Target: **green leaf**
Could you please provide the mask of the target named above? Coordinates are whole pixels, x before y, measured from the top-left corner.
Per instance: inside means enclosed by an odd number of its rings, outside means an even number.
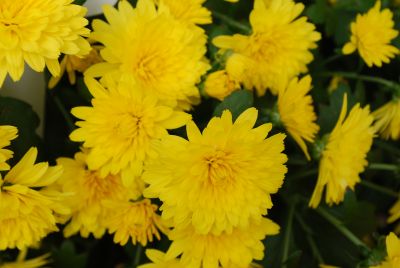
[[[327,17],[327,12],[329,11],[329,7],[326,0],[317,0],[316,3],[309,6],[306,11],[306,14],[310,19],[313,23],[317,24],[321,24],[325,22]]]
[[[60,248],[58,249],[53,250],[52,256],[53,262],[54,267],[63,268],[72,268],[70,267],[78,268],[82,268],[86,267],[87,257],[87,253],[79,254],[76,251],[74,244],[69,240],[65,240],[62,244]]]
[[[234,92],[223,100],[215,109],[214,112],[214,116],[221,116],[223,111],[227,109],[231,111],[233,118],[235,119],[244,111],[249,108],[253,106],[254,99],[253,94],[251,91],[245,90],[240,90]]]
[[[0,125],[10,125],[14,126],[18,128],[18,138],[12,142],[11,149],[14,153],[14,158],[10,160],[11,164],[15,163],[28,151],[30,147],[35,146],[37,147],[41,145],[41,141],[40,137],[36,134],[36,130],[39,125],[40,121],[39,117],[37,115],[33,110],[31,105],[27,103],[17,99],[9,97],[0,97]]]
[[[74,3],[75,4],[79,5],[83,5],[86,1],[87,0],[75,0]]]

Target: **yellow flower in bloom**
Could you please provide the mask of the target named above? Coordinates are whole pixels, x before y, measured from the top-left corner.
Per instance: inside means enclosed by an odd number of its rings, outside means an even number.
[[[229,232],[224,232],[219,235],[207,234],[198,234],[191,225],[182,229],[173,229],[168,237],[173,241],[166,255],[168,259],[181,255],[181,263],[186,267],[220,268],[220,266],[230,268],[238,268],[249,267],[253,259],[258,260],[262,260],[264,256],[264,247],[262,240],[268,235],[274,235],[279,233],[279,226],[267,218],[261,218],[260,220],[251,222],[248,227],[244,229],[238,228],[234,228]]]
[[[51,261],[50,259],[49,261],[50,254],[46,254],[32,259],[26,260],[25,259],[26,255],[26,251],[21,251],[18,256],[17,260],[14,262],[7,262],[0,264],[0,268],[43,268],[47,266]]]
[[[272,124],[265,124],[253,129],[258,113],[255,108],[250,108],[241,114],[233,124],[231,112],[225,110],[220,118],[215,116],[201,134],[194,122],[188,123],[187,130],[188,140],[175,136],[167,136],[159,146],[159,157],[150,159],[143,175],[143,180],[151,185],[143,192],[146,197],[159,197],[163,203],[161,208],[163,217],[168,220],[172,217],[174,226],[184,226],[191,223],[199,234],[219,234],[224,231],[231,232],[234,227],[244,228],[248,226],[251,219],[258,220],[272,207],[271,194],[276,193],[281,186],[287,169],[284,165],[287,159],[286,155],[282,153],[284,146],[283,142],[285,135],[279,134],[266,138],[272,127]]]
[[[341,112],[337,124],[330,134],[326,145],[322,153],[322,157],[320,161],[318,181],[309,204],[311,207],[315,208],[319,205],[325,185],[327,187],[325,201],[330,205],[339,203],[343,200],[345,192],[348,188],[354,190],[354,185],[360,181],[359,174],[364,171],[367,164],[366,155],[369,151],[371,147],[374,135],[374,130],[372,126],[373,118],[369,111],[369,107],[361,108],[359,104],[356,104],[345,119],[347,111],[347,97],[345,94]]]
[[[388,139],[397,140],[400,138],[400,98],[397,98],[381,107],[377,110],[372,113],[375,119],[375,125],[374,125],[376,129],[384,139]]]
[[[202,6],[206,0],[154,0],[158,6],[160,10],[168,9],[171,14],[177,19],[191,24],[208,24],[212,22],[211,13],[208,9]]]
[[[5,162],[13,156],[13,152],[11,150],[5,149],[3,148],[10,145],[11,144],[11,140],[15,139],[17,137],[17,133],[18,131],[16,127],[12,126],[2,125],[4,126],[0,126],[0,170],[2,171],[7,170],[11,167]]]
[[[0,0],[0,87],[8,73],[14,81],[19,80],[23,74],[25,61],[33,70],[41,73],[46,66],[55,77],[60,74],[60,68],[58,60],[60,53],[71,55],[83,56],[90,52],[90,44],[81,36],[87,36],[90,30],[85,28],[88,22],[84,17],[86,13],[86,8],[76,5],[71,4],[72,0],[55,0],[51,1],[45,0]]]
[[[94,98],[92,102],[93,107],[77,107],[72,109],[72,114],[83,120],[77,122],[78,129],[71,133],[70,138],[74,141],[84,142],[83,147],[91,148],[87,158],[87,163],[90,170],[98,170],[101,177],[111,174],[115,175],[121,172],[123,183],[128,185],[141,175],[144,162],[154,150],[152,145],[154,141],[168,134],[167,130],[183,126],[190,120],[191,116],[183,112],[175,111],[171,108],[159,104],[157,98],[147,92],[146,94],[129,83],[109,83],[108,88],[104,87],[93,78],[85,78],[85,82]]]
[[[122,76],[123,79],[134,80],[136,84],[144,90],[153,93],[170,106],[177,106],[188,110],[192,104],[197,104],[200,99],[199,91],[196,86],[202,75],[208,70],[209,66],[204,57],[206,50],[206,37],[203,30],[181,22],[165,11],[157,10],[153,2],[148,0],[139,0],[135,9],[126,1],[119,2],[119,11],[110,6],[104,6],[104,13],[110,24],[97,20],[93,22],[94,33],[90,36],[106,46],[100,53],[106,62],[97,64],[88,69],[85,75],[99,77],[107,74],[115,76]]]
[[[240,89],[240,84],[230,78],[228,73],[224,70],[220,70],[212,73],[208,75],[204,85],[205,92],[210,96],[217,99],[222,100],[229,95],[234,91]]]
[[[376,66],[381,68],[382,63],[390,63],[390,58],[394,58],[396,54],[399,54],[399,50],[390,44],[391,41],[398,36],[398,31],[394,29],[393,13],[388,9],[381,10],[381,1],[377,1],[374,7],[372,8],[364,15],[358,14],[355,22],[351,23],[351,33],[352,33],[350,41],[343,48],[343,54],[352,54],[356,49],[369,67]]]
[[[371,266],[370,268],[395,268],[400,267],[400,240],[394,233],[390,233],[386,238],[386,247],[388,256],[387,256],[386,260],[379,265],[375,266]]]
[[[135,246],[137,242],[144,246],[146,246],[148,242],[153,242],[155,236],[160,241],[160,235],[159,230],[166,234],[168,230],[162,221],[159,215],[156,214],[157,206],[152,204],[148,198],[137,202],[131,202],[107,203],[114,211],[109,217],[106,224],[109,231],[109,233],[114,233],[114,242],[123,245],[125,245],[130,239]]]
[[[153,249],[147,249],[146,251],[146,255],[151,262],[152,260],[152,263],[141,265],[137,268],[187,268],[182,264],[180,263],[178,259],[174,258],[168,259],[166,258],[166,254],[160,251]]]
[[[226,67],[229,74],[233,79],[242,83],[246,89],[256,88],[258,95],[264,95],[267,89],[271,89],[274,94],[276,94],[279,81],[290,79],[307,70],[307,64],[313,60],[313,54],[308,50],[316,48],[316,43],[320,38],[320,34],[315,31],[315,26],[307,21],[305,17],[298,18],[304,8],[303,4],[295,3],[291,0],[256,0],[254,4],[254,8],[250,16],[250,21],[252,28],[252,33],[248,36],[237,34],[230,36],[218,36],[212,41],[216,46],[224,50],[232,50],[234,54],[227,60]]]
[[[315,136],[319,130],[319,126],[315,122],[317,118],[314,109],[311,96],[307,95],[311,89],[311,77],[308,75],[300,80],[297,78],[292,79],[287,86],[280,89],[278,99],[278,108],[280,119],[289,133],[302,149],[308,160],[310,160],[310,158],[305,141],[314,142]]]
[[[31,148],[19,162],[5,175],[4,179],[0,179],[0,250],[11,248],[17,248],[22,249],[37,243],[49,233],[53,231],[57,231],[56,220],[54,208],[57,201],[49,197],[45,192],[47,187],[56,181],[62,174],[62,166],[49,167],[47,163],[42,163],[34,164],[37,156],[37,148]]]
[[[59,82],[66,71],[67,73],[70,84],[74,85],[76,82],[76,72],[84,73],[89,67],[95,64],[103,61],[100,55],[99,50],[103,47],[94,45],[91,50],[89,54],[83,57],[79,57],[74,55],[65,55],[60,65],[61,67],[60,76],[52,76],[49,81],[48,86],[51,89],[55,87]]]
[[[87,154],[80,152],[75,155],[75,159],[65,158],[58,158],[56,162],[64,167],[64,172],[57,184],[62,192],[70,194],[65,199],[64,204],[71,209],[71,213],[67,220],[70,220],[64,230],[64,235],[67,237],[79,232],[82,237],[87,237],[92,233],[97,238],[102,237],[106,230],[105,219],[114,213],[114,209],[110,209],[102,203],[109,200],[116,201],[125,201],[131,198],[136,199],[141,195],[143,186],[139,186],[127,188],[123,186],[121,179],[119,175],[109,175],[105,178],[101,178],[97,171],[91,171],[86,169],[86,160]]]

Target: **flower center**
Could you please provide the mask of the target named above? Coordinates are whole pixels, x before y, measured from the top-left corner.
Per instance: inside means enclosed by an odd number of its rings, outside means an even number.
[[[230,181],[232,181],[234,177],[234,168],[231,161],[229,153],[221,150],[217,150],[211,155],[205,157],[205,161],[208,167],[208,180],[214,185]]]
[[[140,59],[135,66],[135,71],[138,77],[141,80],[145,83],[150,83],[156,79],[155,66],[156,68],[154,61],[154,55],[153,57],[149,56],[145,56]]]
[[[144,129],[145,130],[143,122],[143,117],[139,115],[137,115],[130,113],[125,113],[119,117],[116,123],[115,128],[117,135],[123,139],[133,139],[141,137],[146,134],[145,133]]]
[[[271,33],[256,33],[251,36],[250,41],[248,45],[248,53],[251,54],[252,58],[254,58],[260,60],[264,60],[268,59],[273,58],[280,53],[281,49],[279,48],[283,47],[278,44],[277,44],[279,39],[274,37],[275,36]]]

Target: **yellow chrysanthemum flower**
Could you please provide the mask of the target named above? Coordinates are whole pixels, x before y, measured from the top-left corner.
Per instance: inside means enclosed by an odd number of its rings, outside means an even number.
[[[278,101],[278,110],[281,121],[287,130],[303,151],[309,161],[310,158],[305,141],[314,142],[315,136],[319,130],[319,126],[315,122],[317,118],[314,109],[311,96],[307,95],[311,89],[311,77],[308,75],[300,80],[297,78],[292,79],[287,86],[283,87],[279,90]]]
[[[114,201],[126,201],[131,198],[136,199],[141,195],[143,186],[137,185],[134,187],[127,188],[123,186],[122,181],[119,175],[109,175],[104,178],[100,177],[97,171],[93,171],[87,170],[86,163],[87,153],[80,152],[75,155],[75,159],[65,158],[58,158],[56,162],[64,167],[64,173],[56,184],[62,192],[69,194],[65,199],[64,204],[71,209],[71,215],[64,221],[69,220],[64,230],[64,235],[68,237],[79,232],[82,237],[88,237],[91,233],[97,238],[101,238],[106,230],[105,219],[114,213],[114,209],[111,209],[104,205],[104,202],[109,200]]]
[[[375,119],[375,124],[374,126],[376,129],[384,139],[388,139],[397,140],[400,138],[400,98],[397,98],[381,107],[377,110],[372,113]]]
[[[49,79],[48,86],[49,89],[53,89],[57,85],[61,79],[64,73],[67,72],[68,78],[71,85],[75,85],[76,81],[76,72],[84,73],[89,67],[95,64],[103,61],[100,55],[99,50],[103,47],[101,46],[93,45],[91,50],[89,54],[83,57],[79,57],[74,55],[65,55],[60,64],[61,68],[60,75],[55,77],[53,76]]]
[[[232,50],[233,54],[228,59],[226,65],[226,70],[233,79],[242,83],[246,89],[256,88],[258,95],[264,95],[268,88],[276,95],[279,81],[291,79],[299,74],[307,71],[307,64],[313,60],[313,54],[308,50],[316,48],[316,43],[320,38],[320,34],[315,31],[315,26],[307,21],[306,17],[297,18],[304,9],[304,5],[300,3],[296,3],[291,0],[256,0],[254,4],[254,8],[250,16],[250,21],[252,28],[252,34],[248,36],[237,34],[230,36],[218,36],[212,42],[218,47],[225,50]]]
[[[229,232],[224,232],[219,235],[207,234],[198,234],[191,225],[182,229],[173,229],[168,237],[173,241],[165,256],[170,259],[181,255],[180,262],[186,267],[220,268],[220,264],[223,267],[235,268],[250,267],[252,260],[262,260],[264,256],[264,247],[262,240],[268,235],[274,235],[279,233],[279,226],[267,218],[261,218],[261,220],[251,222],[246,229],[234,228]]]
[[[323,191],[326,185],[326,196],[325,201],[330,205],[339,203],[343,200],[345,192],[348,188],[354,190],[354,187],[360,180],[359,174],[364,171],[367,164],[366,156],[371,147],[375,131],[372,126],[373,118],[369,111],[369,107],[361,108],[359,104],[356,104],[345,119],[347,111],[347,95],[345,95],[343,101],[342,109],[337,123],[334,129],[329,135],[327,143],[323,151],[319,166],[319,174],[317,184],[309,204],[311,207],[316,208],[319,204],[322,197]]]
[[[272,206],[270,194],[276,193],[283,183],[284,176],[287,170],[284,164],[288,158],[282,153],[284,146],[283,142],[285,135],[279,134],[266,138],[272,127],[272,124],[265,124],[253,129],[258,113],[255,108],[250,108],[241,114],[233,124],[231,112],[225,110],[220,118],[215,116],[201,134],[194,122],[188,123],[187,130],[188,140],[175,136],[167,136],[159,146],[159,157],[150,159],[143,175],[143,180],[150,185],[144,192],[144,196],[160,198],[163,202],[161,209],[163,217],[168,220],[172,217],[174,226],[184,226],[191,223],[199,234],[219,234],[224,231],[230,232],[235,227],[244,228],[248,226],[251,219],[259,220]]]
[[[114,234],[114,242],[123,245],[125,245],[130,239],[135,246],[138,241],[142,246],[146,246],[148,242],[153,242],[154,238],[160,240],[160,235],[159,230],[164,233],[169,232],[166,226],[162,221],[160,216],[156,214],[158,207],[151,203],[149,199],[144,199],[144,200],[133,202],[109,202],[108,206],[115,211],[106,220],[106,224],[110,234]]]
[[[15,139],[17,136],[18,131],[16,127],[12,126],[2,125],[4,126],[0,126],[0,171],[8,170],[11,167],[5,162],[13,156],[13,152],[11,150],[5,149],[3,148],[10,145],[11,144],[11,140]]]
[[[400,240],[394,233],[390,233],[386,238],[386,247],[388,256],[387,256],[386,260],[379,265],[375,266],[371,266],[370,268],[395,268],[400,267]]]
[[[22,249],[33,245],[38,242],[50,232],[58,230],[56,225],[57,221],[55,216],[56,200],[48,196],[46,192],[46,188],[57,180],[62,174],[62,166],[49,167],[47,163],[42,163],[34,164],[37,156],[37,148],[31,148],[19,162],[5,175],[4,179],[0,179],[0,250],[11,248],[17,248]]]
[[[104,13],[110,24],[97,20],[93,22],[94,33],[90,36],[106,46],[100,53],[106,62],[97,64],[88,69],[85,75],[97,77],[107,75],[120,76],[124,79],[134,80],[137,85],[144,90],[155,94],[161,100],[170,106],[177,106],[188,110],[192,104],[197,104],[200,99],[199,91],[196,86],[202,75],[208,70],[209,65],[204,58],[206,50],[206,37],[203,30],[181,22],[165,11],[157,10],[153,2],[148,0],[139,0],[135,9],[126,1],[119,2],[119,11],[110,6],[104,6]]]
[[[191,24],[208,24],[212,22],[211,12],[206,8],[201,5],[207,0],[154,0],[160,10],[168,9],[171,14],[177,19],[184,22]]]
[[[61,53],[80,56],[86,55],[90,50],[90,44],[81,36],[87,36],[90,30],[85,28],[88,22],[84,17],[86,13],[86,8],[78,5],[71,4],[74,0],[54,0],[50,2],[47,0],[0,0],[0,88],[7,74],[15,81],[19,80],[23,74],[25,61],[33,70],[41,73],[46,66],[55,77],[60,74],[60,68],[58,60]]]
[[[381,67],[383,63],[390,63],[390,58],[394,58],[400,51],[389,43],[398,36],[398,31],[394,29],[393,13],[388,9],[381,10],[381,1],[377,1],[374,7],[369,10],[365,15],[358,14],[355,22],[351,23],[351,33],[352,33],[350,41],[343,48],[343,54],[350,54],[357,50],[363,59],[369,67],[376,66]]]
[[[158,100],[152,94],[143,92],[129,83],[108,83],[108,88],[103,87],[100,83],[91,78],[85,78],[85,82],[94,98],[92,102],[93,107],[77,107],[72,109],[72,114],[83,120],[76,123],[79,128],[73,131],[69,137],[74,141],[84,142],[83,147],[91,148],[87,158],[87,163],[90,170],[98,170],[101,177],[111,174],[115,175],[121,172],[122,179],[125,185],[131,184],[142,172],[143,163],[154,150],[152,145],[154,141],[168,134],[167,130],[183,126],[191,119],[190,115],[159,104]]]
[[[222,101],[223,99],[229,95],[234,91],[240,89],[240,84],[230,78],[228,73],[224,70],[220,70],[212,73],[208,75],[204,85],[204,89],[207,94],[211,97],[215,98]]]
[[[0,268],[43,268],[47,266],[51,261],[49,258],[51,254],[46,254],[35,258],[26,260],[26,255],[27,251],[28,250],[24,249],[19,254],[16,261],[14,262],[8,262],[2,263],[0,264]]]

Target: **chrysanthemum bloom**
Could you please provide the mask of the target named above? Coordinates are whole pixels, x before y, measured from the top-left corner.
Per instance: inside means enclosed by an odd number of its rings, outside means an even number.
[[[77,107],[72,110],[72,114],[85,121],[78,121],[76,125],[80,127],[71,133],[70,138],[74,141],[84,142],[83,147],[91,148],[87,158],[87,163],[90,170],[98,170],[101,177],[111,174],[115,175],[121,172],[124,184],[128,185],[141,175],[144,161],[154,152],[152,145],[154,141],[168,134],[167,130],[183,126],[190,120],[191,116],[183,112],[175,111],[171,108],[161,105],[155,96],[149,93],[138,89],[129,83],[119,83],[109,84],[107,88],[103,87],[100,83],[91,78],[85,78],[85,82],[94,98],[92,102],[93,107]]]
[[[381,107],[377,110],[372,113],[375,119],[375,124],[374,126],[376,129],[384,139],[388,139],[397,140],[400,138],[400,98],[397,98]]]
[[[93,45],[91,50],[89,54],[84,57],[80,57],[72,55],[65,55],[60,64],[61,68],[60,75],[55,77],[51,77],[48,84],[49,89],[53,88],[58,84],[62,77],[65,72],[67,72],[68,77],[70,84],[75,85],[76,81],[76,72],[83,73],[91,66],[95,64],[103,61],[100,55],[99,50],[103,47],[101,46]]]
[[[247,228],[243,229],[239,228],[235,228],[230,232],[224,232],[219,235],[207,234],[198,234],[191,225],[182,229],[173,229],[168,237],[173,241],[167,252],[168,259],[181,255],[180,262],[186,267],[192,267],[215,268],[223,267],[232,268],[245,268],[250,266],[253,260],[262,260],[264,256],[264,247],[262,240],[268,235],[274,235],[279,233],[279,226],[267,218],[262,218],[257,222],[252,221]]]
[[[308,160],[310,160],[310,158],[305,141],[312,143],[320,127],[315,122],[317,118],[314,109],[311,96],[307,95],[311,89],[311,77],[308,75],[300,80],[297,78],[292,79],[287,86],[283,87],[279,90],[278,103],[278,110],[281,122],[282,122],[289,133],[302,149]]]
[[[58,158],[56,162],[64,167],[64,172],[57,184],[62,192],[70,195],[65,198],[64,204],[71,209],[71,213],[67,220],[69,221],[64,230],[64,235],[68,237],[79,232],[82,237],[88,237],[91,233],[97,238],[102,237],[106,230],[104,220],[115,212],[111,209],[104,205],[104,202],[109,200],[114,201],[128,201],[131,197],[135,199],[140,196],[143,188],[139,186],[127,188],[123,186],[122,181],[119,175],[109,175],[104,178],[100,177],[97,171],[93,171],[87,170],[86,163],[87,153],[80,152],[75,155],[75,159],[65,158]]]
[[[106,202],[109,207],[114,209],[113,213],[106,219],[106,223],[109,233],[114,235],[114,242],[123,245],[125,245],[130,239],[135,246],[138,241],[142,246],[146,246],[148,242],[153,242],[154,237],[160,241],[160,234],[159,230],[164,233],[169,232],[166,226],[162,221],[160,216],[156,214],[157,206],[152,204],[149,199],[133,202]]]
[[[269,1],[261,0],[256,0],[254,4],[254,8],[250,16],[250,21],[252,28],[252,34],[248,36],[244,35],[236,34],[232,36],[218,36],[212,41],[216,46],[224,50],[232,50],[234,54],[227,60],[226,67],[229,74],[233,79],[242,83],[246,89],[256,88],[258,95],[264,95],[267,89],[271,89],[275,95],[277,92],[277,83],[282,80],[287,80],[307,71],[307,64],[313,60],[313,56],[309,49],[316,48],[316,43],[320,38],[320,34],[315,31],[315,26],[307,21],[306,17],[298,17],[304,9],[304,5],[290,0],[273,0]]]
[[[166,254],[158,250],[154,249],[148,249],[146,250],[146,254],[147,258],[153,263],[144,264],[139,266],[138,268],[186,268],[184,265],[179,262],[179,259],[173,258],[168,259],[166,258]]]
[[[13,156],[13,152],[11,150],[5,149],[3,148],[10,145],[11,144],[11,140],[15,139],[17,136],[18,131],[16,127],[12,126],[2,125],[4,126],[0,126],[0,170],[2,171],[7,170],[11,167],[5,162]]]
[[[395,268],[400,267],[400,240],[394,233],[390,233],[386,238],[386,244],[387,256],[386,260],[379,265],[375,266],[371,266],[370,268]]]
[[[372,126],[373,118],[369,111],[369,107],[361,108],[359,104],[356,104],[345,119],[347,111],[347,96],[345,95],[343,101],[343,106],[337,124],[329,136],[320,160],[318,181],[311,199],[309,205],[314,208],[318,206],[322,197],[324,188],[326,185],[326,196],[325,201],[330,205],[340,203],[344,198],[345,191],[349,188],[354,191],[354,187],[360,180],[359,174],[364,171],[367,164],[366,156],[371,147],[375,131]]]
[[[284,164],[288,158],[282,153],[284,146],[283,142],[285,135],[280,133],[266,139],[272,124],[265,124],[253,129],[258,113],[255,108],[250,108],[241,114],[233,124],[231,112],[225,110],[220,118],[215,116],[201,134],[194,122],[188,123],[187,130],[188,140],[175,136],[167,136],[159,146],[159,157],[150,159],[143,175],[143,180],[150,185],[144,192],[144,196],[160,198],[163,202],[162,209],[162,215],[166,220],[173,219],[173,225],[182,227],[191,224],[198,233],[205,234],[209,233],[218,234],[224,231],[231,232],[234,227],[247,228],[251,219],[258,220],[272,207],[271,194],[276,193],[283,183],[284,176],[287,170]]]
[[[23,74],[25,61],[34,71],[42,72],[46,66],[54,77],[60,74],[60,68],[58,60],[61,53],[72,55],[83,56],[90,52],[90,44],[81,36],[87,36],[90,30],[84,27],[89,23],[84,17],[86,13],[86,8],[78,5],[71,4],[74,0],[55,0],[51,1],[45,0],[2,0],[0,3],[0,87],[8,73],[14,81],[19,80]]]
[[[5,262],[0,264],[0,268],[43,268],[51,262],[50,258],[49,260],[50,254],[45,254],[41,256],[32,259],[26,260],[26,257],[28,249],[26,248],[22,250],[19,253],[15,262]]]
[[[157,10],[153,1],[145,0],[139,0],[134,10],[127,1],[119,2],[119,11],[110,6],[104,6],[104,13],[110,24],[100,20],[93,21],[93,29],[92,38],[104,44],[105,48],[101,51],[101,55],[106,62],[97,64],[87,70],[86,75],[98,77],[106,75],[120,76],[124,79],[134,80],[137,85],[143,89],[154,94],[170,106],[178,106],[182,108],[189,109],[192,104],[197,104],[200,98],[199,91],[196,86],[202,75],[208,70],[209,65],[204,58],[206,50],[206,36],[200,28],[180,22],[167,12],[161,10]]]
[[[168,9],[171,14],[177,19],[184,22],[192,24],[208,24],[212,22],[211,12],[206,8],[201,5],[207,0],[154,0],[160,10]]]
[[[365,15],[358,14],[355,22],[351,23],[351,33],[352,33],[350,41],[343,48],[343,54],[350,54],[357,50],[363,59],[369,67],[376,66],[381,67],[383,63],[390,63],[390,58],[394,58],[396,54],[399,54],[399,49],[389,44],[391,41],[398,36],[398,31],[394,29],[393,13],[388,9],[381,10],[381,1],[377,1],[374,7],[369,10]]]
[[[205,92],[210,96],[214,98],[218,99],[222,101],[225,97],[229,95],[234,91],[240,89],[240,84],[230,78],[228,73],[224,70],[220,70],[212,73],[208,75],[204,85]]]
[[[53,231],[57,231],[55,212],[55,200],[47,196],[44,192],[48,186],[55,182],[62,174],[62,166],[49,167],[47,163],[42,163],[34,164],[37,156],[37,148],[31,148],[19,162],[5,175],[4,179],[0,179],[0,250],[11,248],[17,248],[22,249],[37,243],[49,233]]]

